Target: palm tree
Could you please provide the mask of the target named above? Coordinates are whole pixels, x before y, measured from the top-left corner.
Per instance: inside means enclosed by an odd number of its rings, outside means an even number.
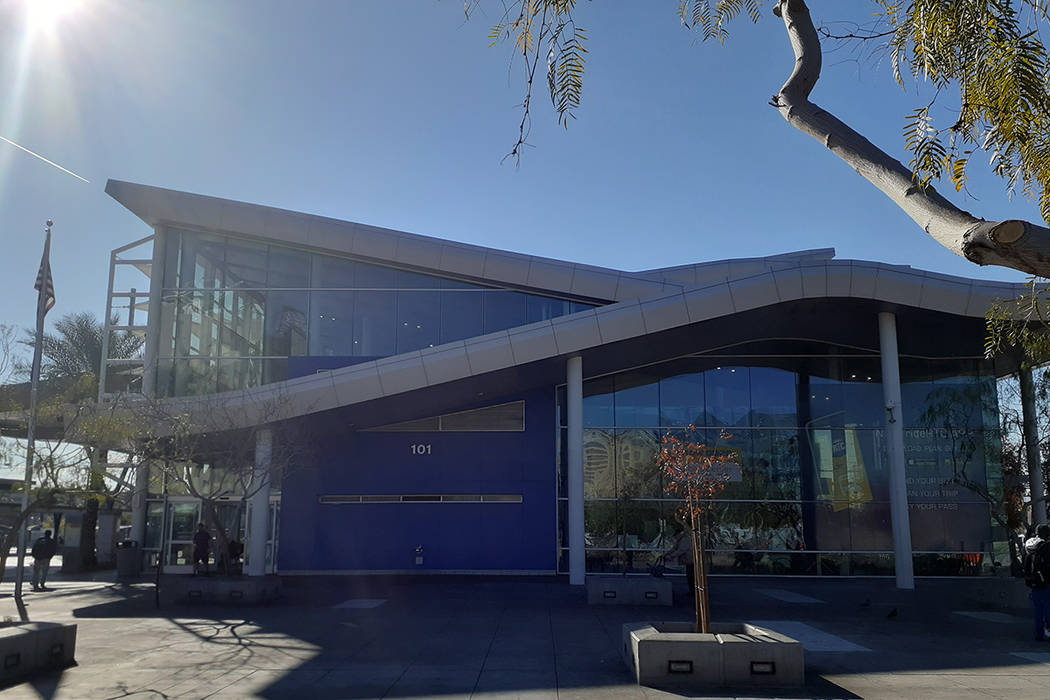
[[[55,390],[76,394],[66,397],[72,401],[94,397],[97,392],[97,382],[102,361],[105,326],[90,311],[65,314],[54,325],[54,332],[44,334],[42,342],[41,379]],[[109,340],[109,357],[117,359],[127,359],[137,357],[142,351],[144,340],[141,336],[127,332],[110,331]],[[27,337],[20,342],[32,349],[35,344],[34,334],[27,329]],[[19,368],[28,374],[29,368],[23,364]]]

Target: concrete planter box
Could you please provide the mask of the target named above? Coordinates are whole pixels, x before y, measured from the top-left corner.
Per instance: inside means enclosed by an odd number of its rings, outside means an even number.
[[[255,605],[267,603],[279,597],[281,592],[281,580],[279,576],[273,575],[252,577],[246,576],[217,576],[166,575],[160,578],[160,596],[162,604],[183,603],[207,603]]]
[[[77,625],[42,622],[31,622],[0,628],[0,684],[33,675],[67,667],[74,662]]]
[[[776,632],[744,623],[712,624],[712,633],[695,633],[695,624],[690,622],[644,622],[624,624],[623,629],[623,652],[624,660],[638,684],[652,687],[678,689],[699,689],[717,687],[781,687],[798,686],[804,684],[804,655],[801,643]]]
[[[667,579],[650,576],[614,577],[588,576],[585,581],[588,604],[597,605],[647,605],[668,606],[672,605],[672,583]]]

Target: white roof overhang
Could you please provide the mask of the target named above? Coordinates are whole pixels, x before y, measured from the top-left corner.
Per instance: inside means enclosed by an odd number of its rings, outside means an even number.
[[[239,428],[285,420],[398,395],[545,360],[566,357],[605,345],[789,301],[825,298],[872,300],[890,307],[902,306],[968,317],[982,317],[996,300],[1016,298],[1026,286],[969,280],[895,266],[855,261],[799,261],[794,267],[743,276],[643,300],[630,300],[499,332],[242,391],[165,401],[164,414],[193,416],[189,422],[208,431]],[[221,426],[211,423],[209,416],[221,416]]]
[[[291,246],[346,255],[383,264],[480,281],[484,283],[607,302],[655,296],[683,289],[682,283],[618,270],[517,253],[286,210],[109,179],[105,191],[152,227],[187,227],[262,239]]]

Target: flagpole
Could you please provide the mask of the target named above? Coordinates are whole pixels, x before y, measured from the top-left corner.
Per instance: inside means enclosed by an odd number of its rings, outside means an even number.
[[[35,449],[35,431],[38,408],[38,389],[41,366],[45,315],[49,309],[48,297],[52,292],[49,255],[50,249],[52,220],[47,219],[45,247],[38,279],[38,294],[35,341],[31,373],[30,396],[30,408],[27,424],[27,440],[25,478],[23,489],[21,514],[26,514],[29,507]],[[22,601],[22,589],[24,578],[24,565],[26,550],[26,535],[25,518],[19,520],[17,573],[15,587],[15,601],[23,621],[29,621]]]

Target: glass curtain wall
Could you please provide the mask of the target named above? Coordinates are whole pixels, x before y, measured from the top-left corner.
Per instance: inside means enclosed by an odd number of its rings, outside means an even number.
[[[730,457],[726,488],[709,504],[708,521],[714,574],[892,575],[894,571],[885,420],[879,356],[828,346],[790,348],[787,343],[777,356],[689,357],[585,382],[583,407],[586,556],[587,572],[646,572],[658,565],[681,571],[685,562],[666,555],[684,531],[675,515],[680,503],[665,496],[657,461],[663,435],[695,424],[710,447]],[[979,359],[928,359],[901,357],[906,465],[916,575],[973,575],[990,572],[996,561],[1007,563],[1006,535],[993,516],[1002,510],[1001,448],[995,378]],[[567,570],[566,442],[564,388],[559,393],[559,506],[561,569]]]
[[[282,380],[289,377],[289,357],[347,357],[347,364],[417,350],[592,308],[591,304],[490,287],[336,257],[216,235],[187,231],[167,230],[158,361],[157,394],[163,396],[195,395],[234,390]]]

